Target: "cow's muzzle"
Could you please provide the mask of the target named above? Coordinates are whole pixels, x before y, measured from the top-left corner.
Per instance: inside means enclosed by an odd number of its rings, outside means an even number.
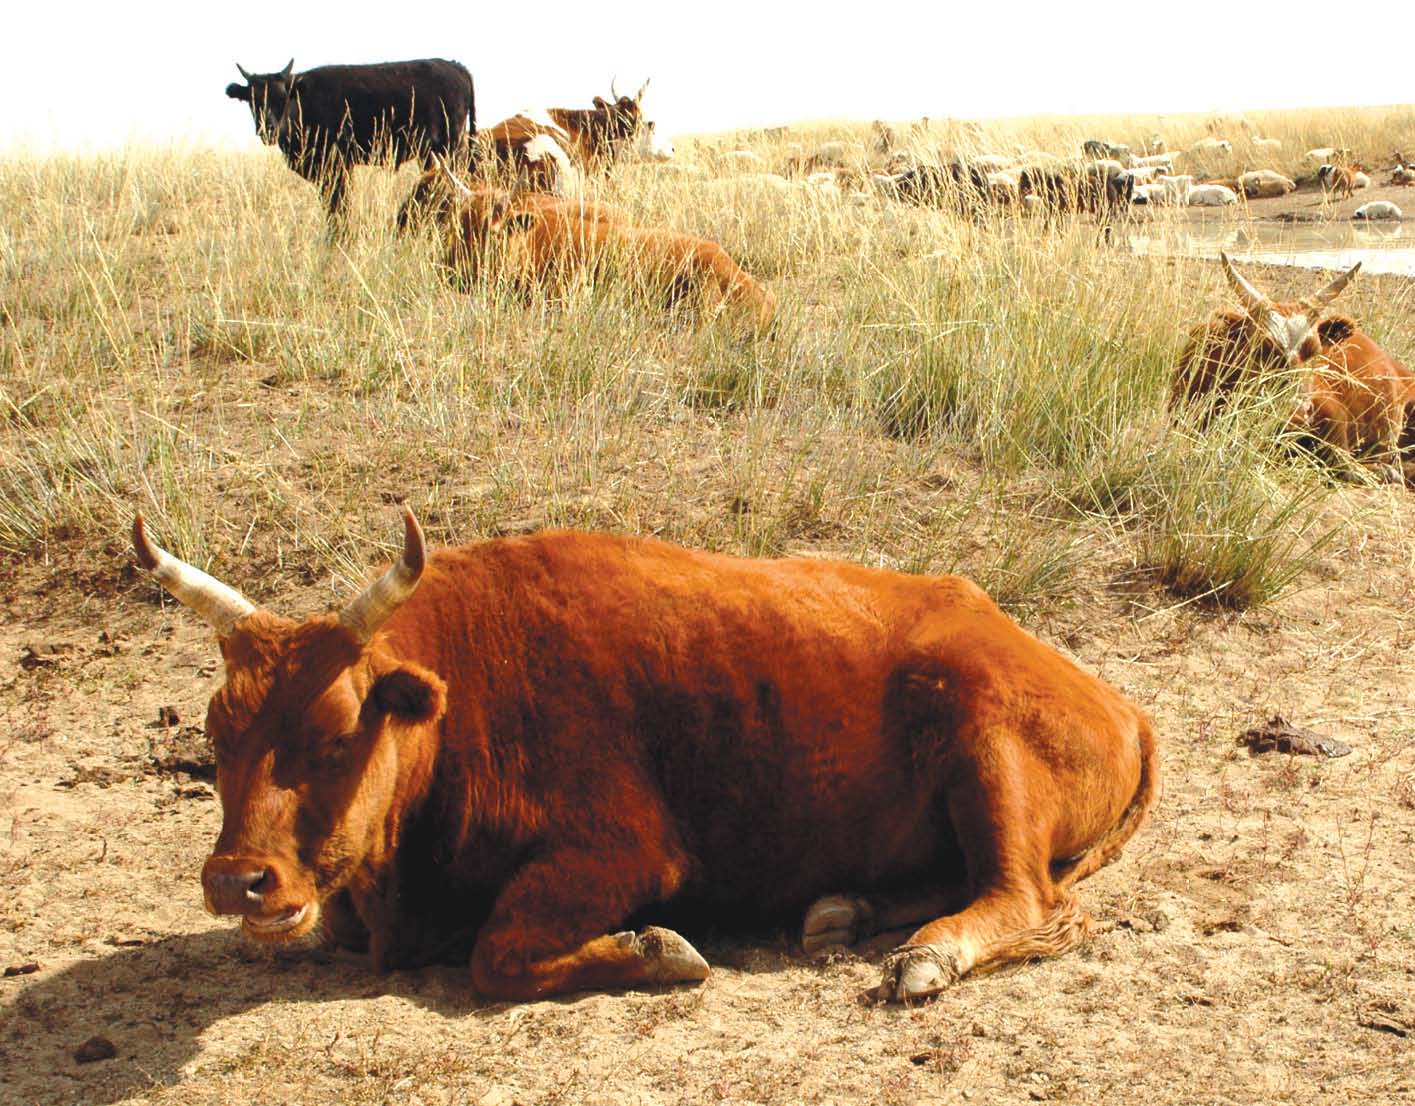
[[[211,856],[204,865],[202,879],[206,907],[213,915],[237,915],[241,917],[243,933],[260,942],[279,944],[302,937],[316,928],[320,913],[319,903],[314,895],[303,896],[275,859],[250,856]]]
[[[202,873],[203,890],[207,909],[215,915],[237,915],[260,914],[266,909],[267,898],[280,888],[281,882],[275,866],[255,857],[233,856],[213,856],[207,860]]]

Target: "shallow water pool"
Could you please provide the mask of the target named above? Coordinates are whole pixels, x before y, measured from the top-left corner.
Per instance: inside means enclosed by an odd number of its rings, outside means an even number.
[[[1221,250],[1240,261],[1342,271],[1361,261],[1364,272],[1415,276],[1415,220],[1404,223],[1334,221],[1327,223],[1192,223],[1146,226],[1128,234],[1131,251],[1141,255],[1216,258]]]

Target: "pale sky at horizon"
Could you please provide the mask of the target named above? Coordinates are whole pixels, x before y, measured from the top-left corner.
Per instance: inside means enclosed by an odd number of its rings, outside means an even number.
[[[645,110],[668,135],[824,119],[894,119],[1107,113],[1144,114],[1410,103],[1411,94],[1404,36],[1338,28],[1339,13],[1328,4],[1252,5],[1209,15],[1176,15],[1129,5],[1092,8],[1025,2],[949,11],[946,5],[878,4],[862,20],[860,7],[715,0],[708,13],[638,15],[667,7],[537,3],[534,18],[470,3],[422,3],[211,7],[161,0],[118,7],[62,3],[16,6],[0,53],[0,150],[105,149],[128,142],[257,146],[247,107],[223,94],[238,61],[253,73],[280,69],[292,55],[297,71],[325,64],[439,56],[460,60],[473,72],[480,125],[532,106],[585,106],[617,77],[621,93],[651,78]],[[1332,50],[1335,35],[1352,39],[1352,50]]]

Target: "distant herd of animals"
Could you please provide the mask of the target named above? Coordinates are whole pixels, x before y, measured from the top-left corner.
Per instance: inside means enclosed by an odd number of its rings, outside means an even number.
[[[704,979],[708,964],[671,925],[710,921],[736,928],[797,917],[806,952],[918,925],[885,960],[874,1000],[909,1001],[940,993],[965,975],[1075,948],[1091,929],[1073,886],[1114,857],[1142,823],[1160,787],[1154,732],[1138,706],[1020,628],[972,583],[810,558],[755,560],[694,551],[653,539],[563,531],[504,538],[431,552],[407,508],[400,560],[339,612],[295,621],[258,608],[237,590],[163,550],[136,519],[132,538],[140,565],[216,630],[227,676],[207,709],[224,821],[201,878],[209,911],[239,918],[246,937],[274,948],[322,940],[367,952],[380,971],[441,961],[469,964],[474,988],[486,998],[513,1000]],[[457,63],[434,61],[251,75],[230,94],[250,101],[259,129],[338,204],[348,166],[367,156],[375,124],[393,133],[396,155],[428,159],[406,215],[453,227],[450,263],[464,266],[492,233],[526,234],[538,264],[564,264],[615,242],[657,265],[656,280],[689,279],[769,321],[773,300],[714,244],[632,224],[619,210],[534,188],[506,189],[459,179],[459,142],[473,131],[471,79]],[[1297,302],[1273,302],[1222,258],[1237,303],[1195,328],[1180,358],[1170,405],[1210,416],[1247,381],[1308,366],[1291,423],[1399,478],[1415,400],[1415,377],[1346,318],[1325,313],[1356,267]],[[529,182],[560,163],[547,138],[582,170],[643,136],[639,92],[583,111],[516,117],[493,129],[498,159],[517,159]]]

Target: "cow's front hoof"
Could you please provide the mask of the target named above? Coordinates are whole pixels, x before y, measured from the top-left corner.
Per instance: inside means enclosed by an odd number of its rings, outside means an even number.
[[[807,910],[803,924],[802,945],[804,953],[811,954],[832,945],[851,945],[871,932],[874,916],[874,909],[867,900],[856,896],[828,895],[817,899]]]
[[[614,939],[622,946],[631,948],[644,960],[646,980],[658,983],[699,982],[707,978],[710,970],[707,962],[688,941],[674,931],[662,927],[650,926],[637,933],[626,931],[614,935]]]
[[[961,975],[956,958],[950,953],[935,945],[900,946],[884,960],[882,982],[864,997],[875,1002],[910,1002],[936,995],[958,981]]]

